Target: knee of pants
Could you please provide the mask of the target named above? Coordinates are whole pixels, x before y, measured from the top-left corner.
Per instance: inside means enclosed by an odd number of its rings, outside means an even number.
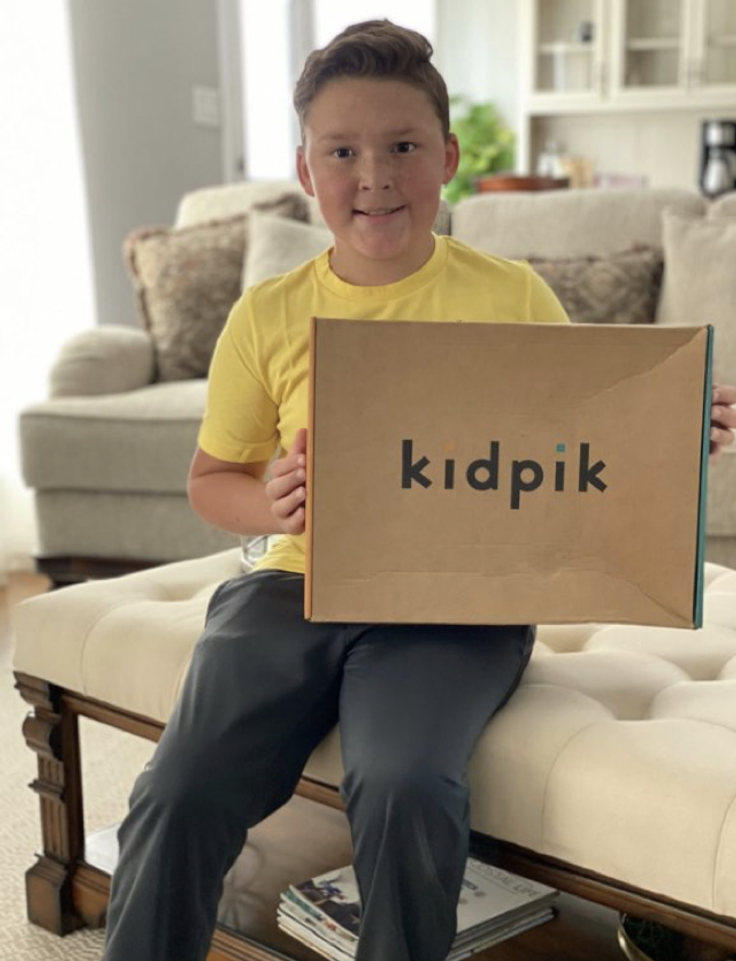
[[[206,772],[199,771],[183,757],[180,765],[166,764],[157,764],[154,758],[136,780],[130,799],[131,810],[142,807],[161,819],[174,818],[179,822],[198,821],[222,816],[225,798],[207,777]]]
[[[376,814],[381,811],[405,811],[414,816],[421,811],[442,811],[454,821],[466,817],[468,801],[468,786],[465,777],[457,772],[447,773],[430,762],[424,763],[403,763],[382,759],[376,759],[368,763],[348,770],[343,785],[343,793],[349,804],[365,805],[370,811]]]

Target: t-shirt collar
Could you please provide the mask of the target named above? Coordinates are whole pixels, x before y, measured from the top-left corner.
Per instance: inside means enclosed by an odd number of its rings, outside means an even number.
[[[441,270],[447,258],[447,245],[445,236],[433,235],[435,242],[432,255],[417,271],[394,283],[376,286],[364,286],[351,284],[338,277],[331,269],[329,260],[330,250],[326,251],[314,260],[318,281],[336,295],[345,299],[364,301],[368,299],[379,301],[390,301],[411,293],[433,280]]]

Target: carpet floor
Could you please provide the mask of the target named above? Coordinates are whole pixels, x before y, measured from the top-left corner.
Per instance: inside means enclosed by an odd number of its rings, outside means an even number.
[[[55,936],[29,923],[26,918],[24,874],[34,863],[41,844],[38,796],[27,787],[36,775],[36,756],[26,745],[21,730],[22,722],[29,709],[14,688],[14,680],[10,669],[5,663],[0,671],[0,961],[98,961],[102,955],[104,935],[102,931],[81,931],[63,938]],[[89,721],[81,719],[83,777],[85,782],[85,825],[87,833],[118,823],[125,814],[128,796],[136,776],[151,755],[154,744]]]

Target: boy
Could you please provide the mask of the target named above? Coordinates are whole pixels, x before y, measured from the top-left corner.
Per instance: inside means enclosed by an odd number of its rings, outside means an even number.
[[[419,34],[374,20],[350,28],[308,59],[294,97],[303,130],[297,170],[306,193],[317,198],[335,242],[330,251],[294,271],[249,289],[234,308],[213,357],[207,408],[190,474],[190,498],[195,510],[214,525],[237,534],[282,534],[254,571],[216,589],[182,694],[151,763],[135,784],[129,815],[120,829],[121,859],[114,879],[108,922],[106,961],[201,961],[209,949],[223,877],[243,847],[247,830],[288,800],[315,745],[340,721],[345,778],[342,789],[350,824],[363,913],[357,961],[442,961],[451,946],[469,833],[467,763],[483,727],[512,694],[530,657],[535,628],[309,623],[303,617],[305,466],[309,319],[312,315],[378,319],[567,322],[557,299],[527,266],[499,260],[432,233],[441,187],[452,178],[458,165],[458,142],[450,132],[446,88],[430,61],[431,47]],[[287,452],[266,477],[266,465],[279,447]]]

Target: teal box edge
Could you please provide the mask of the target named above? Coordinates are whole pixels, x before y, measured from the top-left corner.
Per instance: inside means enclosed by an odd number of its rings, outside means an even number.
[[[700,489],[694,591],[694,605],[693,620],[695,629],[702,629],[703,621],[704,584],[708,474],[713,376],[713,351],[714,329],[712,325],[705,326],[707,333],[703,398],[703,424],[701,448]]]

